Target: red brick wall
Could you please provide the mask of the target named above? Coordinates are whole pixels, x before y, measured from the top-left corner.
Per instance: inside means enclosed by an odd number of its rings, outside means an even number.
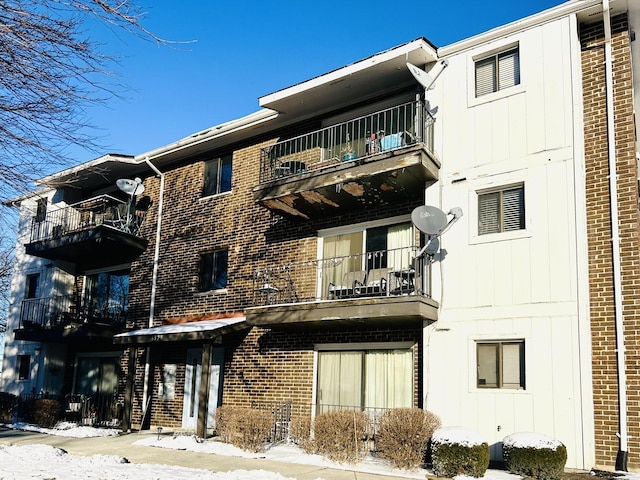
[[[586,183],[591,325],[593,355],[592,360],[594,399],[596,464],[604,468],[613,468],[618,450],[618,400],[614,310],[610,203],[609,192],[603,23],[581,25],[582,62],[584,98]],[[613,45],[615,141],[616,145],[619,220],[622,274],[624,329],[627,350],[626,355],[628,397],[629,469],[640,469],[640,436],[639,417],[640,371],[638,367],[638,345],[640,341],[640,279],[637,164],[636,164],[629,35],[626,14],[612,20]]]

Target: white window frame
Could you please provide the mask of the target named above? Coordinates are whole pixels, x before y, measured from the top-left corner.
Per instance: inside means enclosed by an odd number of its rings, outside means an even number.
[[[474,54],[468,55],[467,70],[468,98],[468,106],[471,107],[519,94],[524,93],[526,89],[525,86],[526,70],[523,66],[522,58],[523,49],[521,43],[517,41],[506,41],[496,45],[493,49]],[[476,97],[476,66],[477,62],[509,51],[518,48],[519,68],[519,84],[507,87]]]
[[[512,172],[484,177],[481,179],[470,182],[469,189],[468,203],[469,221],[469,242],[471,245],[518,239],[531,237],[531,213],[533,209],[527,207],[533,205],[532,192],[534,189],[532,180],[528,178],[526,169]],[[493,233],[480,235],[478,231],[478,197],[480,194],[492,191],[505,189],[519,185],[524,185],[524,194],[525,216],[524,229]]]

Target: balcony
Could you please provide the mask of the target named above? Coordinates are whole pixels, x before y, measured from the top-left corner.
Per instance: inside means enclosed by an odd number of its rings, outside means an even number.
[[[63,341],[64,339],[94,337],[110,338],[116,333],[124,329],[125,325],[126,308],[121,304],[111,302],[101,306],[83,304],[70,294],[52,297],[25,299],[21,304],[19,328],[15,330],[16,340],[49,341]]]
[[[150,202],[140,200],[136,206],[107,195],[103,195],[48,212],[43,218],[34,217],[31,229],[30,242],[25,245],[26,253],[32,255],[53,260],[59,260],[77,264],[84,269],[101,267],[130,262],[139,256],[147,247],[147,240],[141,237],[140,229]]]
[[[433,152],[433,118],[420,102],[411,102],[273,144],[261,150],[260,169],[260,185],[253,189],[256,202],[276,213],[290,217],[308,219],[354,209],[383,205],[406,200],[408,196],[422,195],[426,182],[437,179],[440,165]]]
[[[431,299],[431,285],[430,268],[424,257],[416,257],[418,247],[408,247],[367,253],[263,267],[254,271],[254,288],[253,307],[245,311],[247,322],[252,325],[273,328],[290,328],[302,324],[306,327],[332,327],[338,324],[358,328],[370,328],[374,326],[414,327],[421,326],[423,321],[436,321],[438,304]]]

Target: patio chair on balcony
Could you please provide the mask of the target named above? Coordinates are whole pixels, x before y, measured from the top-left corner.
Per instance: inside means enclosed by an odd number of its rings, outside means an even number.
[[[371,296],[386,295],[388,284],[388,278],[392,269],[388,268],[378,268],[374,269],[370,269],[367,273],[366,280],[364,284],[356,287],[354,293],[358,296]]]
[[[354,272],[348,272],[344,274],[341,285],[336,285],[330,282],[329,285],[329,298],[351,298],[356,296],[356,289],[361,288],[364,284],[366,276],[366,271],[356,271]]]

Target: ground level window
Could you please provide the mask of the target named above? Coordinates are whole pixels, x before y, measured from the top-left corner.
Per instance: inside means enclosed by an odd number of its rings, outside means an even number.
[[[505,341],[477,342],[477,388],[485,388],[525,389],[525,381],[524,341],[520,340]]]
[[[30,377],[31,359],[31,355],[17,355],[17,362],[18,380],[28,380]]]
[[[413,390],[413,357],[411,349],[391,349],[387,350],[339,351],[318,351],[317,413],[322,413],[333,409],[348,408],[371,410],[412,406]]]

